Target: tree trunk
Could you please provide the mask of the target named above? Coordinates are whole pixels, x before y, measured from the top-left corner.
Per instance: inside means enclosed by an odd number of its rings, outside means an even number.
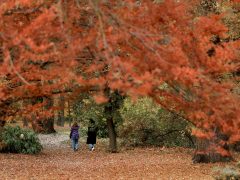
[[[55,133],[56,132],[54,128],[54,118],[50,117],[52,118],[48,118],[48,119],[43,121],[43,133],[48,133],[46,134]]]
[[[196,141],[196,150],[192,159],[194,163],[207,163],[224,162],[228,162],[232,160],[234,160],[233,159],[230,153],[229,148],[226,143],[224,145],[222,142],[220,146],[220,141],[224,142],[225,141],[227,140],[227,137],[223,135],[218,132],[216,132],[216,137],[212,139],[197,138]],[[218,152],[216,148],[216,147],[220,147],[225,152]]]
[[[58,111],[58,115],[57,124],[58,126],[62,126],[63,127],[65,122],[64,113],[64,107],[65,103],[64,96],[62,95],[60,95],[59,100],[59,104],[60,110]]]
[[[43,132],[48,134],[53,133],[55,133],[56,132],[54,128],[54,116],[48,118],[47,119],[42,121],[43,127],[42,125],[43,129]],[[47,105],[44,107],[47,109],[51,108],[53,105],[53,99],[51,98],[45,98],[45,101],[47,101]]]
[[[48,118],[48,119],[37,121],[33,121],[32,123],[32,127],[34,131],[34,132],[38,133],[49,134],[54,133],[56,132],[54,128],[54,119],[52,118]]]
[[[28,127],[28,122],[26,118],[24,118],[22,119],[23,123],[23,127]]]
[[[68,119],[69,127],[71,127],[72,122],[71,109],[71,105],[69,99],[67,105],[68,103]]]
[[[33,130],[37,133],[42,133],[47,134],[54,133],[56,132],[54,128],[54,119],[52,118],[48,118],[48,119],[37,121],[33,121],[32,126]]]
[[[120,95],[121,94],[117,91],[111,92],[109,87],[106,87],[104,91],[106,96],[108,97],[108,101],[105,105],[104,108],[104,113],[106,117],[107,121],[108,132],[109,136],[109,148],[110,152],[115,153],[117,152],[117,135],[115,130],[115,126],[113,120],[114,113],[116,113],[119,109],[123,102],[124,97]]]
[[[40,133],[48,133],[46,134],[54,133],[56,132],[54,128],[54,116],[50,117],[44,119],[36,120],[37,119],[33,117],[34,120],[32,122],[32,127],[35,132]],[[48,109],[53,106],[53,100],[50,98],[43,98],[43,101],[47,101],[47,106],[46,104],[45,109]]]
[[[24,107],[27,106],[32,103],[31,102],[30,100],[23,100],[21,104],[22,108],[26,108]],[[24,127],[28,127],[29,121],[26,117],[23,116],[22,120],[23,126]]]
[[[1,152],[5,149],[6,145],[2,139],[2,135],[6,121],[4,120],[0,120],[0,152]]]
[[[115,128],[113,120],[113,108],[111,102],[111,98],[109,95],[109,99],[107,105],[106,103],[104,109],[104,113],[105,115],[107,120],[107,124],[109,140],[109,151],[113,153],[116,153],[117,151],[117,142]]]
[[[110,152],[115,153],[117,152],[117,142],[115,129],[113,119],[112,117],[108,117],[107,119],[107,123],[109,138],[109,148]]]

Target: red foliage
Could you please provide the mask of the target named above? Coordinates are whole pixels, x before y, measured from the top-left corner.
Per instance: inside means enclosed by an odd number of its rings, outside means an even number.
[[[227,29],[221,22],[222,15],[213,15],[205,17],[195,17],[192,10],[197,1],[180,1],[170,0],[157,4],[147,0],[140,4],[130,0],[120,1],[116,0],[95,2],[90,0],[85,2],[71,0],[67,1],[38,1],[34,3],[28,0],[10,1],[3,1],[0,5],[0,38],[5,56],[0,68],[2,78],[8,81],[1,86],[1,92],[5,94],[1,99],[1,105],[11,100],[20,100],[28,98],[43,96],[51,96],[55,91],[64,92],[67,86],[72,92],[77,88],[87,86],[95,86],[99,90],[103,90],[107,84],[110,88],[119,90],[133,96],[150,96],[164,107],[168,109],[180,112],[194,124],[199,127],[211,132],[214,127],[222,128],[222,132],[237,139],[240,123],[239,96],[233,93],[234,83],[231,79],[227,81],[220,81],[223,74],[234,72],[239,68],[239,59],[238,55],[239,41],[214,43],[212,39],[216,37],[223,39],[227,37]],[[102,101],[105,99],[99,96],[95,99]],[[83,53],[88,49],[89,58]],[[13,52],[18,52],[15,56]]]

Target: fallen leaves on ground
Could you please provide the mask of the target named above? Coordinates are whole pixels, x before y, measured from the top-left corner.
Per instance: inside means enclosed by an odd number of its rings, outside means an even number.
[[[83,140],[80,141],[81,147],[76,153],[70,147],[70,142],[68,139],[68,135],[54,134],[56,135],[40,135],[39,137],[44,147],[44,151],[37,155],[9,154],[0,154],[0,179],[15,179],[19,180],[26,179],[51,179],[55,180],[76,179],[154,179],[169,180],[182,179],[205,180],[212,179],[212,167],[220,166],[225,166],[227,163],[209,164],[193,164],[191,159],[192,157],[193,150],[181,148],[141,148],[123,149],[118,153],[112,154],[106,151],[107,142],[102,140],[98,142],[95,152],[89,151],[86,144]]]
[[[0,154],[0,175],[1,179],[16,179],[20,180],[25,179],[58,179],[62,180],[69,179],[159,179],[163,180],[166,179],[170,180],[181,179],[192,179],[196,180],[199,179],[203,180],[213,179],[211,175],[212,171],[212,167],[217,165],[221,166],[224,164],[193,164],[191,160],[192,150],[180,148],[167,148],[163,149],[159,148],[135,148],[131,150],[123,150],[118,153],[112,154],[108,153],[101,145],[97,146],[95,152],[88,151],[86,144],[82,144],[81,148],[76,152],[72,151],[68,143],[64,147],[52,147],[46,148],[38,155],[8,154]]]

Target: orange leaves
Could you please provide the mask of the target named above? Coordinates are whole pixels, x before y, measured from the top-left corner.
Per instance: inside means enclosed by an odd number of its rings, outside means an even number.
[[[203,132],[202,130],[194,128],[193,130],[192,128],[192,134],[199,138],[204,139],[209,139],[213,137],[213,134],[208,134],[207,132]]]
[[[238,132],[234,134],[230,137],[229,143],[230,142],[231,143],[235,143],[240,141],[240,133]]]
[[[113,31],[113,27],[111,26],[109,26],[107,30],[108,33],[111,33]]]
[[[196,69],[194,69],[187,67],[176,67],[171,70],[173,71],[175,78],[174,76],[174,80],[181,81],[187,84],[193,84],[197,82],[200,75],[199,74]]]
[[[56,8],[52,7],[48,9],[44,9],[42,13],[36,18],[30,22],[30,24],[26,27],[15,37],[13,37],[17,39],[13,39],[13,42],[17,43],[14,45],[17,45],[20,39],[24,41],[25,38],[29,38],[29,36],[34,36],[35,32],[36,34],[39,33],[41,30],[42,32],[44,28],[49,28],[49,30],[54,27],[51,26],[51,22],[56,18],[55,9]]]
[[[101,104],[102,103],[106,103],[108,100],[108,98],[102,94],[96,94],[98,95],[94,95],[93,97],[96,103]]]
[[[49,49],[50,48],[52,48],[54,44],[53,43],[45,44],[41,44],[40,46],[36,45],[32,39],[28,38],[27,38],[24,40],[27,45],[30,46],[28,47],[32,49],[31,50],[37,53],[41,53]]]
[[[230,0],[235,3],[239,3],[240,1],[240,0]]]
[[[203,35],[203,34],[208,35],[218,35],[223,38],[226,37],[226,33],[228,30],[226,26],[221,22],[222,15],[212,15],[208,17],[199,17],[197,22],[196,25],[196,29],[198,32],[199,33]]]
[[[230,152],[227,150],[219,146],[218,146],[214,148],[214,152],[216,152],[222,155],[223,156],[227,157],[230,156]]]

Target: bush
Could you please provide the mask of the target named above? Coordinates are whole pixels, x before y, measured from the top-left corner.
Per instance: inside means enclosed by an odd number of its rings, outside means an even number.
[[[103,138],[107,137],[107,128],[106,121],[104,117],[104,110],[102,105],[96,104],[94,100],[90,97],[87,97],[87,96],[82,100],[76,101],[73,108],[74,113],[76,117],[74,118],[77,119],[81,122],[81,136],[86,136],[87,134],[87,130],[90,118],[94,119],[98,128],[98,133],[97,131],[98,137]]]
[[[214,168],[214,178],[217,180],[239,180],[240,178],[240,174],[239,170],[234,167],[226,167],[222,168],[216,167],[218,168]]]
[[[189,123],[182,118],[163,109],[158,105],[154,103],[151,99],[147,98],[143,98],[133,103],[130,99],[125,99],[123,106],[120,111],[123,119],[123,123],[118,128],[118,133],[119,137],[123,139],[123,143],[126,145],[135,146],[140,146],[151,145],[172,147],[176,146],[187,147],[193,147],[192,138],[188,130]]]
[[[2,134],[2,139],[5,143],[7,145],[4,151],[9,152],[15,153],[34,154],[39,153],[42,149],[42,147],[39,140],[37,136],[33,131],[29,130],[22,129],[18,126],[14,127],[8,126],[3,128],[5,129],[4,130]]]

